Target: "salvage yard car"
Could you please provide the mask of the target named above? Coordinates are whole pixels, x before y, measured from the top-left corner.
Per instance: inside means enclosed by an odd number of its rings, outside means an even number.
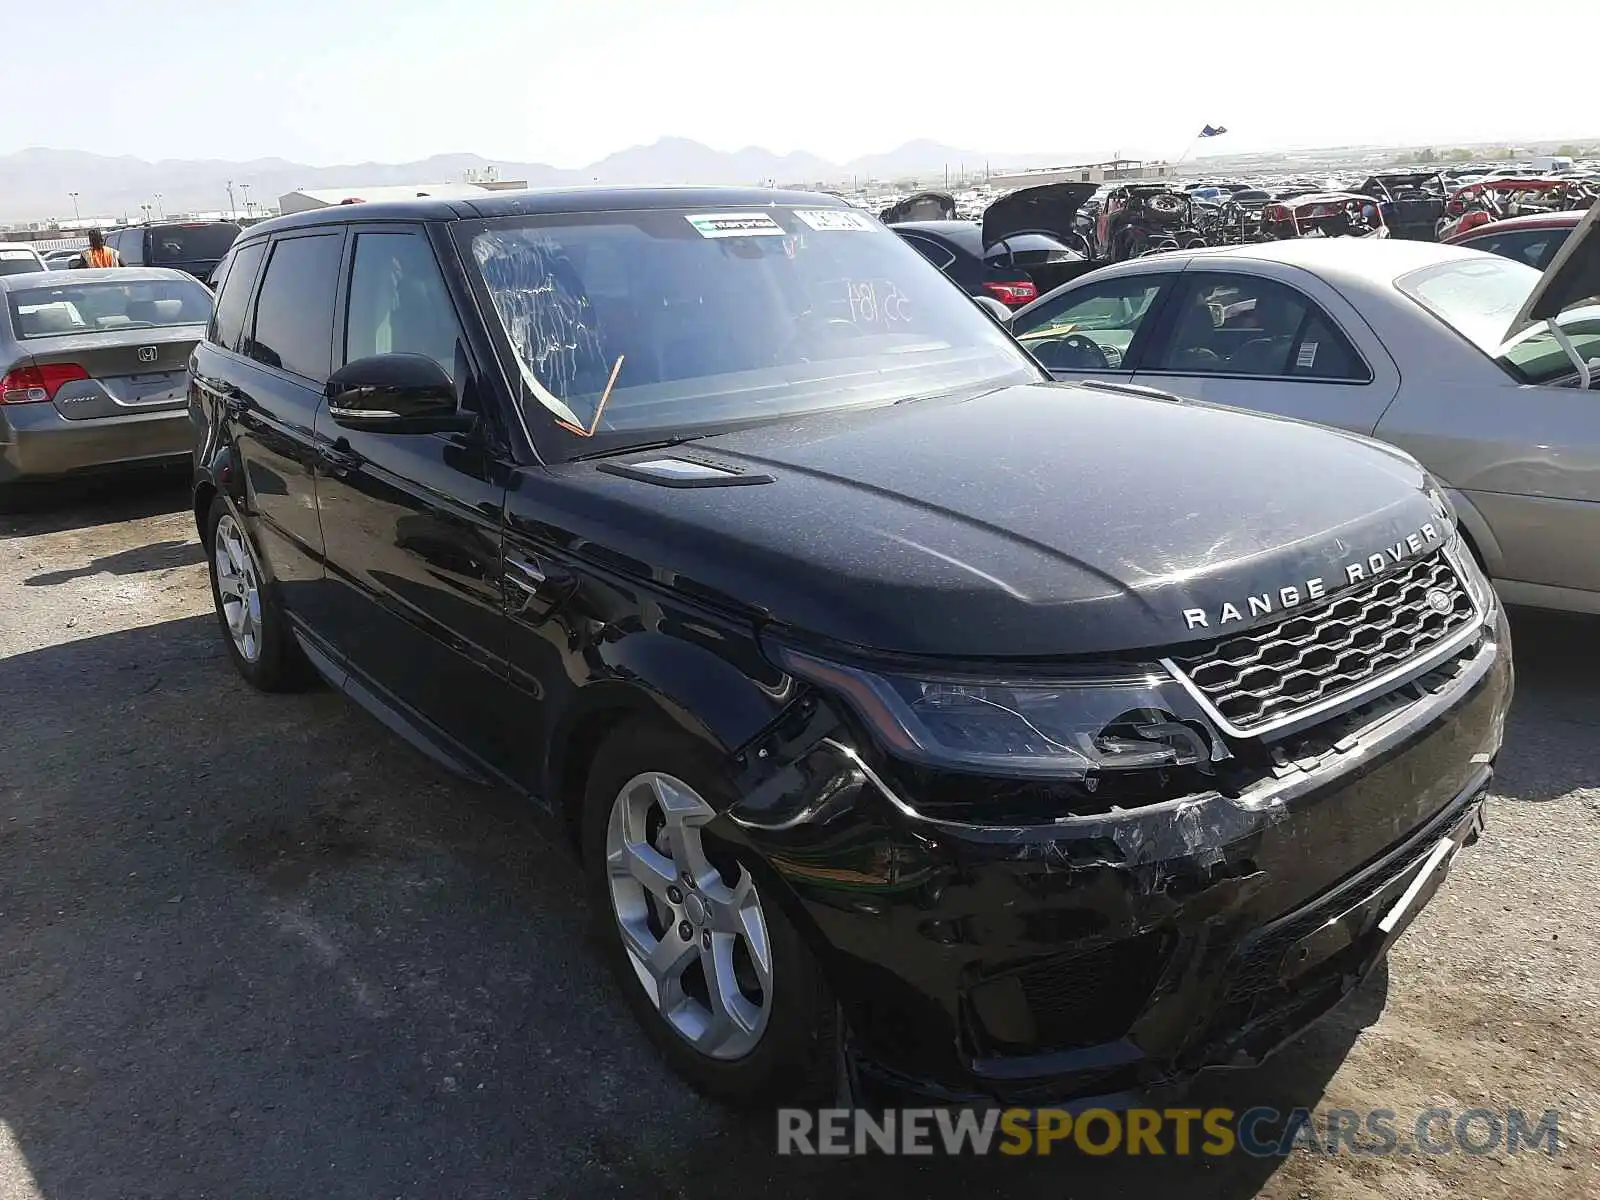
[[[730,1102],[896,1093],[1021,1102],[1124,1095],[1263,1056],[1351,992],[1435,892],[1458,849],[1476,838],[1512,685],[1507,627],[1493,591],[1461,543],[1448,500],[1412,458],[1366,439],[1129,388],[1061,385],[881,222],[828,196],[766,189],[596,188],[354,206],[280,217],[244,232],[225,267],[215,317],[192,362],[196,518],[208,552],[221,637],[239,673],[266,691],[299,685],[313,670],[441,763],[531,796],[572,829],[617,982],[652,1041],[694,1086]]]
[[[141,466],[181,465],[191,452],[187,412],[187,360],[211,313],[210,292],[185,274],[159,268],[102,269],[0,276],[0,494],[25,484],[85,473]]]
[[[1079,207],[1095,190],[1095,185],[1070,183],[1024,188],[1001,197],[984,209],[981,223],[932,216],[941,200],[949,200],[952,214],[954,201],[943,193],[922,193],[885,210],[881,217],[890,228],[971,296],[992,298],[1011,308],[1019,308],[1042,293],[1092,270],[1088,242],[1075,226]]]
[[[161,266],[183,271],[202,281],[207,281],[240,232],[239,224],[225,220],[163,222],[107,230],[105,244],[118,251],[124,266],[144,265]]]
[[[1585,549],[1600,544],[1600,421],[1592,388],[1600,378],[1600,242],[1593,233],[1598,207],[1572,231],[1544,274],[1520,262],[1456,246],[1363,239],[1307,239],[1177,253],[1103,269],[1013,314],[1009,327],[1059,379],[1095,378],[1171,389],[1186,396],[1335,425],[1392,443],[1413,454],[1449,489],[1472,547],[1509,603],[1600,614],[1600,558]]]

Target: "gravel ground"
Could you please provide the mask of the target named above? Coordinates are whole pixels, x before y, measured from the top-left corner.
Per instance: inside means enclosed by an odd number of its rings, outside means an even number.
[[[1600,1107],[1600,790],[1599,623],[1517,614],[1519,690],[1488,830],[1374,980],[1344,1008],[1261,1070],[1208,1077],[1194,1103],[1394,1109],[1403,1123],[1428,1106],[1561,1110],[1562,1154],[1374,1158],[1297,1152],[1286,1160],[1056,1157],[1022,1162],[776,1159],[771,1119],[730,1116],[679,1088],[634,1028],[597,962],[573,861],[516,801],[447,778],[335,693],[265,698],[238,681],[222,651],[183,488],[162,483],[59,493],[0,526],[0,1198],[197,1197],[800,1196],[1123,1197],[1131,1184],[1189,1197],[1333,1199],[1600,1196],[1593,1116]]]

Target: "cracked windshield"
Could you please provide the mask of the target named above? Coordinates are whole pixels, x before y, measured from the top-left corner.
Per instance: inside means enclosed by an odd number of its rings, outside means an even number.
[[[772,208],[714,211],[666,210],[589,214],[568,221],[497,225],[475,235],[471,248],[517,361],[526,404],[541,404],[575,432],[657,430],[710,425],[830,407],[870,404],[1035,379],[1039,374],[996,325],[917,254],[870,216],[846,208]]]

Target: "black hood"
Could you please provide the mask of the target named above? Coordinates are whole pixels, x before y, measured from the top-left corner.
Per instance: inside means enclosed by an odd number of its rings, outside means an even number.
[[[985,209],[982,219],[982,238],[986,249],[1011,235],[1026,231],[1043,232],[1062,238],[1075,236],[1074,218],[1084,202],[1098,190],[1098,185],[1091,183],[1061,183],[1024,188],[1000,197]]]
[[[866,413],[822,415],[704,439],[688,445],[553,468],[563,485],[548,489],[553,527],[565,529],[577,554],[588,542],[607,546],[606,564],[762,615],[804,634],[879,651],[975,658],[1036,657],[1150,650],[1217,636],[1217,627],[1190,629],[1184,612],[1248,605],[1248,597],[1325,579],[1329,592],[1344,582],[1344,567],[1396,546],[1428,524],[1443,530],[1414,460],[1374,442],[1301,423],[1211,406],[1066,385],[1016,386],[971,400],[910,402]],[[773,481],[749,486],[669,487],[613,474],[604,464],[665,458],[719,462]],[[1229,626],[1236,632],[1268,618]]]
[[[880,214],[880,220],[885,224],[893,224],[910,221],[940,220],[956,219],[957,207],[953,196],[948,193],[931,191],[915,194],[884,209]]]

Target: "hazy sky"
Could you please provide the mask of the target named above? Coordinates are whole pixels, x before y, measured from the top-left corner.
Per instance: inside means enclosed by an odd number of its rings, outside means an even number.
[[[1226,124],[1231,132],[1205,146],[1218,153],[1297,145],[1560,138],[1600,135],[1592,72],[1563,61],[1564,45],[1585,46],[1600,27],[1595,0],[1521,0],[1484,28],[1487,0],[1110,0],[920,0],[773,0],[709,3],[692,0],[267,0],[244,7],[225,0],[168,0],[136,8],[123,0],[72,0],[69,32],[39,38],[49,52],[6,56],[7,121],[0,121],[0,153],[37,145],[159,158],[280,156],[319,165],[362,160],[403,161],[450,150],[577,167],[617,149],[676,134],[728,151],[754,143],[776,151],[808,150],[838,161],[922,136],[981,151],[1116,150],[1131,155],[1175,157],[1203,122]]]

